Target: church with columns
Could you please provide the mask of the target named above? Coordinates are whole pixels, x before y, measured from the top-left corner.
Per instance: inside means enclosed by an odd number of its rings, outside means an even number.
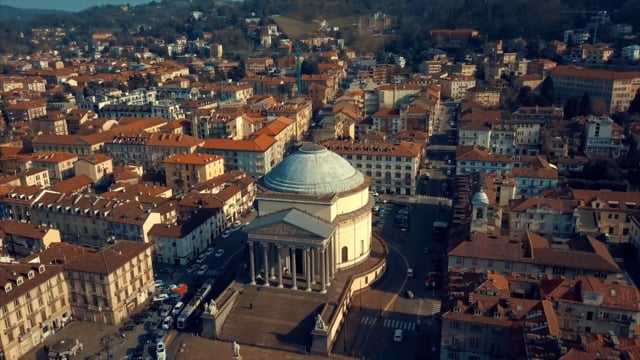
[[[248,249],[249,278],[252,285],[285,288],[295,291],[307,291],[326,292],[337,272],[356,266],[368,259],[371,249],[371,228],[373,200],[369,192],[369,179],[340,156],[319,145],[306,143],[267,174],[260,182],[260,192],[256,199],[258,215],[245,229]]]

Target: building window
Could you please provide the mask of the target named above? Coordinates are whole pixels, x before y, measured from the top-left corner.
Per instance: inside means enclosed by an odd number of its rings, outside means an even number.
[[[343,246],[341,250],[341,254],[342,262],[348,262],[348,248],[347,246]]]

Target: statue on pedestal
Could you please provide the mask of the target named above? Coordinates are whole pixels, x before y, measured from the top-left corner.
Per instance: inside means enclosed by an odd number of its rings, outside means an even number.
[[[205,305],[205,311],[212,315],[216,315],[218,311],[217,305],[214,299],[212,299],[209,303]]]
[[[316,315],[315,324],[315,330],[321,331],[325,331],[327,330],[326,325],[323,320],[320,314],[318,314]]]
[[[235,340],[232,345],[233,357],[234,360],[241,360],[242,358],[240,354],[240,346]]]

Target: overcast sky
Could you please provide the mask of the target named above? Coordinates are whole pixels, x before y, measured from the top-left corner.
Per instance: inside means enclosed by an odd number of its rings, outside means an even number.
[[[136,5],[152,1],[150,0],[0,0],[0,4],[23,8],[44,9],[52,9],[74,11],[82,10],[92,6],[108,4],[127,4]]]

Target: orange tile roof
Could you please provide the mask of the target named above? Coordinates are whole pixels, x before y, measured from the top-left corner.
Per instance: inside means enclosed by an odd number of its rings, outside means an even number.
[[[268,135],[262,134],[254,138],[246,140],[220,139],[207,139],[201,147],[205,150],[218,150],[235,151],[258,152],[265,152],[276,143],[275,139]]]
[[[169,157],[164,160],[164,163],[171,164],[181,164],[200,165],[204,165],[223,160],[223,158],[219,156],[199,153],[194,153],[192,154],[176,154]]]

